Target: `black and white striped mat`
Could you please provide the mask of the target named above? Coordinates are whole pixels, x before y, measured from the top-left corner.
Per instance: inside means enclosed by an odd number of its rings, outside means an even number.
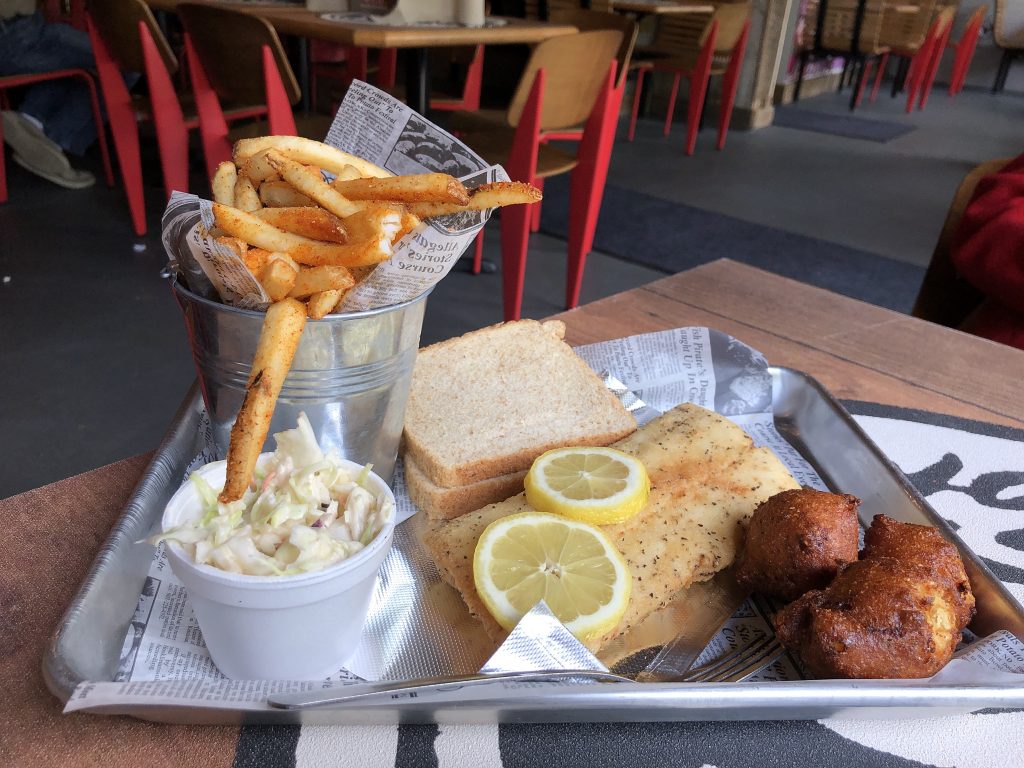
[[[672,766],[730,768],[813,766],[818,768],[940,766],[975,768],[1024,765],[1024,711],[990,710],[969,715],[928,720],[866,720],[615,724],[486,725],[243,727],[234,760],[235,768],[319,768],[379,766],[402,768],[511,768],[579,766]],[[1024,431],[929,413],[850,401],[845,404],[868,434],[903,471],[1020,601],[1024,602]]]

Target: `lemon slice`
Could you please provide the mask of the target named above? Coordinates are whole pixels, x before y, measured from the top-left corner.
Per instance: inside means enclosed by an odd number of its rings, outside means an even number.
[[[542,598],[554,614],[577,638],[585,639],[605,634],[619,623],[628,605],[632,581],[627,565],[608,537],[601,531],[587,524],[544,513],[526,512],[499,519],[488,526],[479,539],[474,556],[474,581],[478,593],[490,613],[503,628],[510,630]]]
[[[572,447],[548,451],[536,459],[525,479],[526,500],[535,509],[597,525],[606,525],[621,522],[638,513],[647,503],[650,485],[647,473],[642,463],[634,457],[611,448],[591,447]]]

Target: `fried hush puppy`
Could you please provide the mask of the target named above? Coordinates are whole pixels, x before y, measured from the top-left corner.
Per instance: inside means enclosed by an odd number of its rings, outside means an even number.
[[[834,494],[807,488],[780,492],[760,504],[753,513],[746,532],[746,542],[736,569],[736,579],[743,586],[757,592],[790,601],[810,590],[824,588],[832,581],[841,565],[857,560],[859,528],[857,509],[861,500],[849,494]]]
[[[899,523],[883,516],[876,516],[867,535],[868,544],[860,561],[844,566],[829,588],[809,592],[776,614],[774,622],[778,639],[813,676],[821,678],[920,678],[935,675],[951,658],[962,632],[974,614],[974,601],[958,551],[937,532],[924,526]]]

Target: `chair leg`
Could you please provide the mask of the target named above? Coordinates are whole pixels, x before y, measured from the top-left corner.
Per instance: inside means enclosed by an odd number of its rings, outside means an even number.
[[[8,202],[8,193],[6,176],[3,130],[2,125],[0,121],[0,204]],[[6,95],[0,90],[0,100]]]
[[[104,42],[96,30],[91,18],[87,15],[87,27],[96,63],[97,72],[107,111],[108,118],[127,199],[134,232],[138,236],[145,235],[147,230],[137,120],[131,104],[131,99],[119,69]]]
[[[851,63],[851,57],[844,57],[844,62],[839,81],[837,91],[840,92],[846,87],[846,83]]]
[[[690,81],[686,151],[687,156],[692,156],[695,148],[700,119],[704,104],[710,78],[710,73],[718,27],[717,20],[711,24],[710,30],[692,71],[689,77]]]
[[[744,57],[749,31],[750,23],[748,19],[730,57],[729,61],[722,83],[722,97],[720,111],[718,136],[716,148],[722,150],[725,144],[734,104],[738,81]]]
[[[663,132],[664,137],[669,137],[677,96],[681,78],[681,73],[677,71],[673,73],[673,83],[669,98]]]
[[[1005,86],[1005,82],[1007,78],[1012,58],[1012,54],[1008,49],[1004,49],[1000,61],[995,81],[992,90],[993,94],[1001,92]]]
[[[872,90],[869,99],[870,103],[875,103],[886,68],[888,63],[889,53],[883,53],[878,62],[876,75]]]
[[[927,63],[930,59],[933,38],[929,37],[918,51],[912,58],[909,65],[906,83],[907,98],[905,108],[906,113],[911,113],[924,79]]]
[[[955,87],[951,92],[952,95],[959,94],[962,90],[964,86],[966,77],[975,53],[980,33],[981,22],[974,24],[962,40],[957,50],[957,54],[960,58],[960,63],[955,81]]]
[[[96,85],[92,77],[87,75],[83,78],[89,91],[90,99],[94,122],[97,130],[97,137],[100,149],[106,182],[108,187],[113,187],[114,179],[105,124],[103,120],[99,99],[96,90]],[[0,138],[0,148],[2,148],[2,138]]]
[[[378,73],[378,87],[384,90],[393,90],[395,86],[397,66],[397,49],[392,48],[388,49],[382,49],[379,54],[378,64],[379,68]]]
[[[793,102],[795,103],[799,101],[807,63],[809,58],[809,52],[805,50],[801,50],[799,55],[798,78],[794,89]]]
[[[475,240],[474,249],[474,254],[472,264],[472,274],[479,275],[482,269],[484,238],[484,231],[482,227]]]
[[[532,233],[538,232],[540,227],[541,213],[541,202],[537,202],[529,206],[531,212],[530,231]],[[544,178],[538,178],[533,184],[543,193],[544,182]]]
[[[923,110],[926,105],[935,81],[943,53],[948,42],[949,36],[949,29],[947,28],[946,32],[936,39],[929,57],[926,63],[927,67],[923,79],[923,85],[918,106],[918,110]]]
[[[854,110],[860,106],[862,99],[863,93],[866,83],[870,76],[872,62],[877,63],[878,59],[865,59],[860,62],[858,71],[857,82],[853,95],[853,100],[851,110]]]
[[[634,140],[635,132],[641,100],[641,97],[646,70],[642,68],[637,70],[637,76],[633,98],[627,140],[631,142]]]
[[[188,131],[185,126],[183,114],[169,74],[149,30],[144,21],[140,21],[138,27],[148,87],[150,94],[152,114],[157,136],[158,151],[161,162],[165,193],[168,199],[175,190],[188,192]]]
[[[199,123],[199,129],[207,171],[207,177],[212,179],[220,162],[231,159],[231,144],[228,138],[228,129],[219,100],[211,85],[199,58],[195,51],[187,32],[185,38],[186,55],[191,73],[193,91]]]
[[[614,143],[616,125],[623,92],[615,87],[615,64],[613,63],[587,123],[579,146],[578,163],[570,178],[570,203],[567,260],[566,309],[578,306],[586,258],[592,248]]]

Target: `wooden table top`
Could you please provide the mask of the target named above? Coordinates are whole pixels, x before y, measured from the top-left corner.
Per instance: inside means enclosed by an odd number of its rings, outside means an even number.
[[[663,15],[693,13],[713,13],[716,7],[712,5],[683,1],[677,2],[673,0],[613,0],[612,6],[615,11],[631,13],[642,15]]]
[[[173,12],[181,2],[202,2],[262,17],[271,23],[278,33],[335,42],[345,45],[373,48],[412,48],[509,44],[535,44],[552,37],[578,32],[577,28],[571,25],[502,17],[503,25],[483,28],[415,26],[401,27],[328,20],[318,13],[294,6],[237,2],[218,2],[211,0],[145,0],[152,9]]]
[[[557,316],[567,324],[567,340],[576,345],[688,325],[705,325],[730,333],[764,353],[771,363],[800,369],[814,376],[839,397],[917,408],[1024,428],[1024,405],[1019,396],[1019,384],[1024,378],[1024,353],[723,259],[584,306]],[[199,768],[231,768],[239,729],[156,725],[123,718],[60,714],[60,706],[45,688],[39,669],[44,646],[148,462],[142,455],[1,501],[0,515],[19,544],[0,559],[0,635],[6,653],[0,654],[0,716],[11,764],[25,767],[104,764],[105,768],[141,768],[171,764]],[[63,535],[53,536],[53,520],[64,521]]]

